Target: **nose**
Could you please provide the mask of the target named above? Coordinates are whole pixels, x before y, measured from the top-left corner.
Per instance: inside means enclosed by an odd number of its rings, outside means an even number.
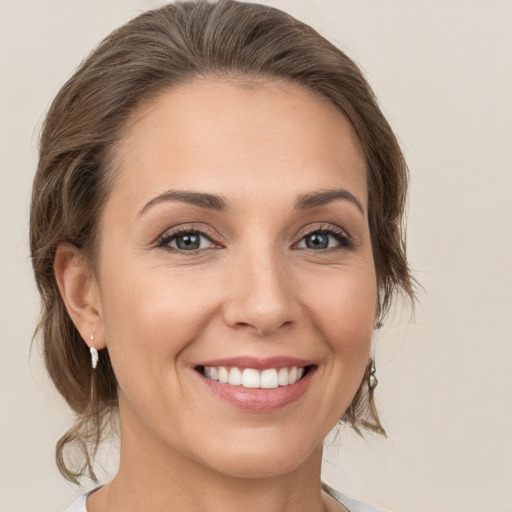
[[[229,283],[223,313],[225,322],[229,327],[244,330],[259,337],[268,336],[286,327],[296,324],[300,315],[300,309],[297,297],[297,291],[288,263],[270,250],[265,253],[261,252],[242,256],[230,266],[228,279]]]

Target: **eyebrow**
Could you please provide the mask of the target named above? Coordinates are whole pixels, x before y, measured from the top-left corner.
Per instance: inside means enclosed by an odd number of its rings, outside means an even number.
[[[190,191],[184,191],[170,190],[155,197],[146,203],[136,216],[139,217],[156,204],[169,201],[178,201],[198,206],[202,208],[223,212],[228,211],[228,203],[222,196],[206,193]],[[330,189],[311,192],[299,197],[294,204],[294,210],[304,210],[325,205],[335,200],[342,199],[354,204],[363,216],[365,215],[364,209],[360,201],[346,189]]]
[[[226,200],[220,196],[211,194],[189,191],[181,191],[171,190],[159,195],[147,202],[137,215],[137,218],[141,216],[149,209],[158,203],[170,201],[179,201],[198,206],[204,208],[219,211],[225,211],[228,209]]]
[[[355,205],[362,215],[365,216],[365,211],[360,201],[352,194],[348,190],[340,188],[342,189],[331,189],[312,192],[299,197],[295,204],[294,209],[301,210],[322,206],[339,199],[345,200]]]

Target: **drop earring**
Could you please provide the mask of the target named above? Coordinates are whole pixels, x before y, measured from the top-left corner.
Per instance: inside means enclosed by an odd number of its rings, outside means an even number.
[[[375,377],[376,371],[375,362],[373,358],[371,360],[370,367],[370,371],[368,379],[368,386],[371,392],[374,390],[378,383],[376,376]]]
[[[98,363],[99,357],[97,349],[93,346],[90,347],[91,359],[91,363],[92,369],[96,369]],[[94,340],[94,335],[91,335],[90,339],[92,344]]]
[[[375,361],[372,356],[369,362],[368,387],[371,393],[373,392],[378,383],[376,376],[376,368]],[[375,331],[380,330],[383,326],[383,322],[380,320],[378,320],[375,326]]]

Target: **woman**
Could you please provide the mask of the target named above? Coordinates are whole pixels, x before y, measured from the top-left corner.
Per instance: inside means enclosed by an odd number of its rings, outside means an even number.
[[[371,337],[399,289],[413,297],[401,226],[408,173],[397,141],[355,63],[310,28],[275,8],[230,1],[181,3],[145,13],[109,35],[56,95],[43,129],[31,211],[31,248],[36,279],[43,301],[42,332],[46,364],[52,380],[77,415],[76,423],[57,444],[57,463],[62,474],[71,481],[93,474],[93,457],[112,416],[118,413],[121,443],[119,471],[112,481],[83,497],[67,510],[97,512],[110,510],[299,511],[375,510],[321,484],[322,440],[340,419],[355,427],[384,433],[374,406],[375,369],[371,354]],[[68,446],[81,449],[83,464],[74,467],[65,458]]]

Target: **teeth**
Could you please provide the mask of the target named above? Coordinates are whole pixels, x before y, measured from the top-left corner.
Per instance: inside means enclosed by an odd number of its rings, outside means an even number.
[[[289,384],[288,369],[286,368],[282,368],[280,369],[279,370],[278,379],[278,383],[280,386],[284,386]]]
[[[218,370],[218,378],[219,382],[223,383],[227,383],[229,379],[229,375],[227,369],[224,367],[219,367]]]
[[[254,369],[244,369],[242,375],[242,386],[246,388],[260,388],[260,375],[258,371]]]
[[[305,372],[305,368],[301,367],[281,368],[266,369],[261,372],[255,369],[247,368],[241,370],[235,367],[231,368],[221,367],[204,367],[203,372],[204,376],[213,380],[217,380],[221,383],[248,388],[255,388],[270,389],[293,384],[302,378]]]
[[[263,371],[262,371],[260,379],[260,387],[263,388],[269,389],[278,387],[278,375],[276,369],[268,369]]]
[[[230,370],[228,382],[230,385],[234,385],[237,386],[242,385],[243,380],[242,379],[242,372],[237,368],[233,368]]]

